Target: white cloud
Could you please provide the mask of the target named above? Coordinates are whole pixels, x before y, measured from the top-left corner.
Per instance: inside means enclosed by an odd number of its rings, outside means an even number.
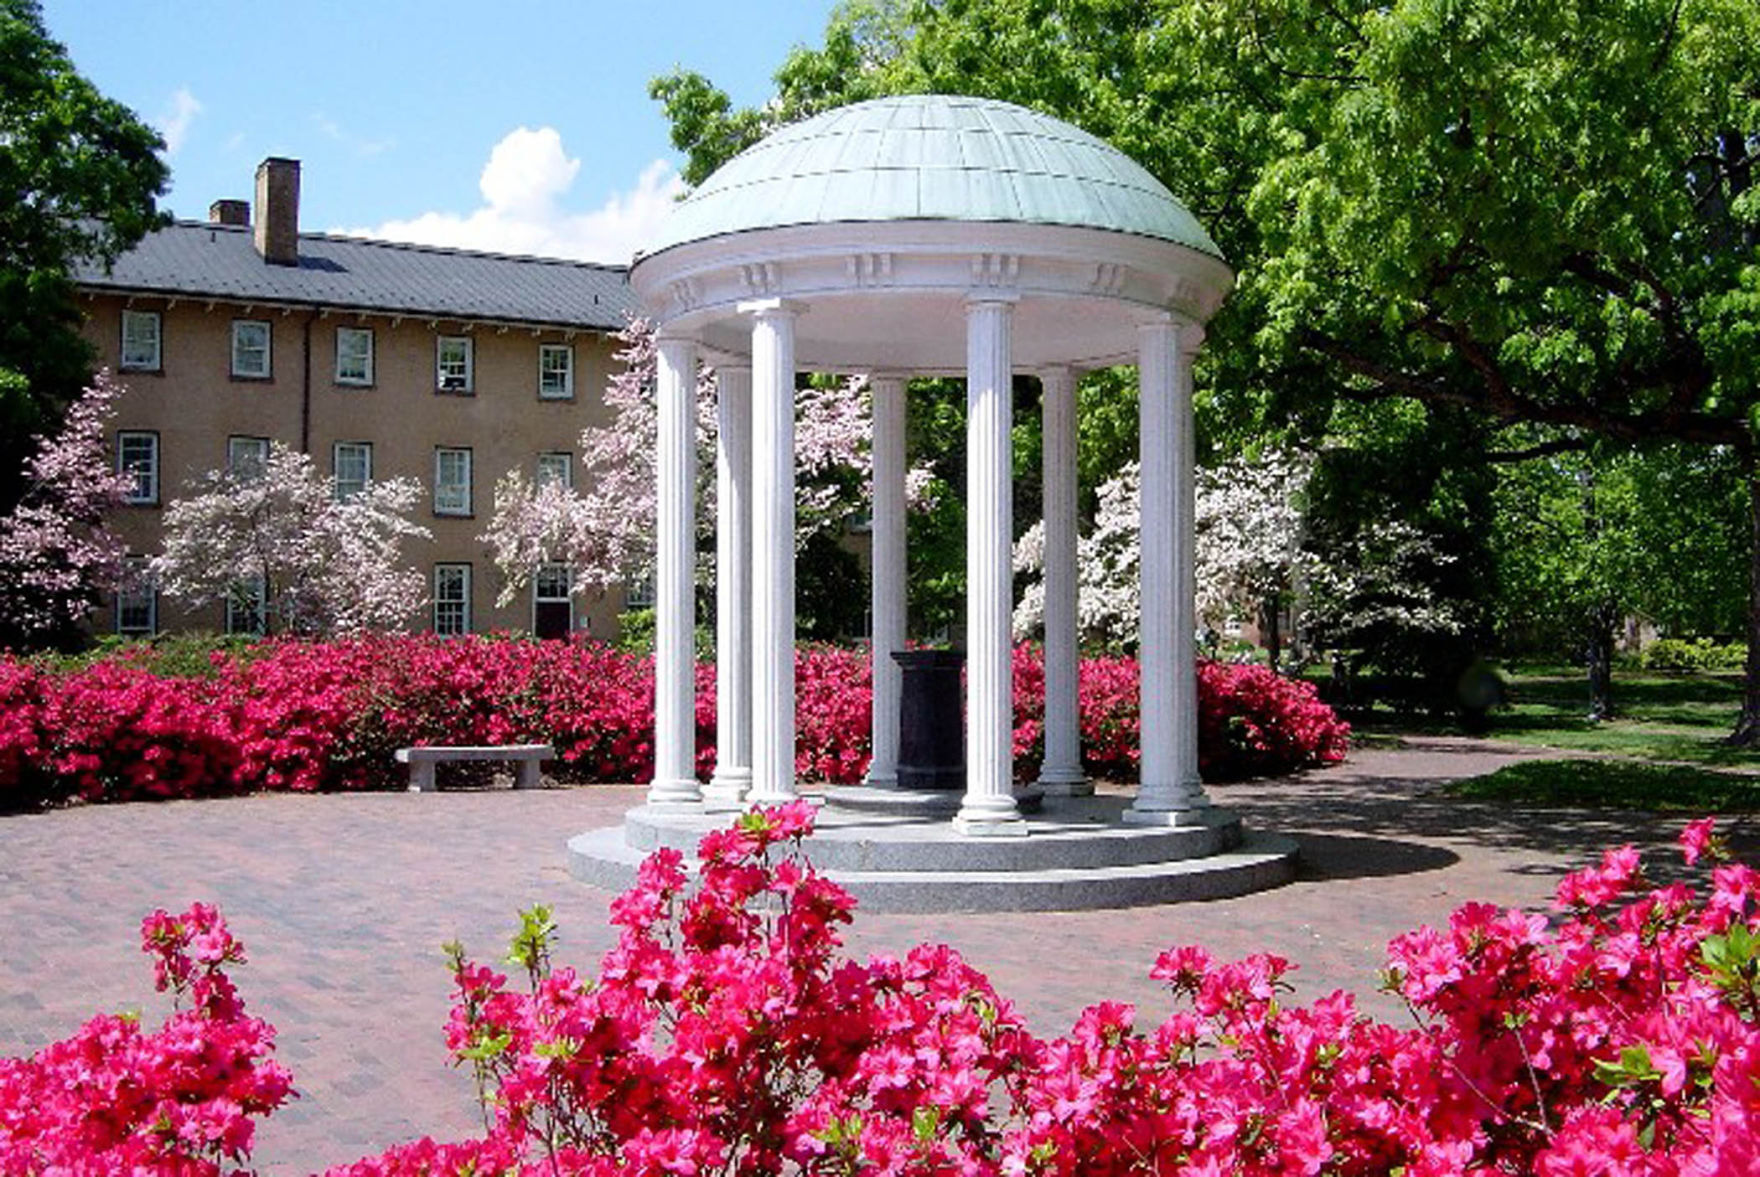
[[[178,153],[186,139],[190,125],[198,114],[204,109],[202,104],[187,87],[181,87],[170,96],[166,106],[152,123],[165,140],[168,154]]]
[[[434,210],[408,220],[386,222],[375,227],[343,229],[339,232],[391,240],[491,251],[627,264],[636,249],[651,236],[684,185],[670,164],[661,159],[648,164],[629,189],[613,192],[600,207],[583,213],[564,206],[582,167],[581,159],[567,156],[560,134],[551,126],[533,130],[522,126],[507,135],[493,147],[478,183],[485,203],[468,215]]]

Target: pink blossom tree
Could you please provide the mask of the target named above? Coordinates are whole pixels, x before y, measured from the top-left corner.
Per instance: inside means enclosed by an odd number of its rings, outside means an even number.
[[[171,502],[166,509],[164,549],[151,563],[163,593],[198,606],[228,599],[260,604],[265,632],[328,635],[401,627],[426,604],[422,572],[401,562],[403,540],[432,538],[430,530],[408,519],[422,494],[419,482],[405,477],[372,482],[356,494],[340,498],[309,457],[276,443],[261,470],[208,473],[202,493]]]
[[[25,466],[30,485],[17,507],[0,521],[0,645],[17,648],[47,645],[66,638],[97,604],[101,596],[119,586],[124,566],[124,545],[105,523],[110,512],[122,504],[133,483],[133,475],[118,473],[104,443],[115,402],[126,388],[102,371],[69,410],[59,434],[38,440],[35,453]]]

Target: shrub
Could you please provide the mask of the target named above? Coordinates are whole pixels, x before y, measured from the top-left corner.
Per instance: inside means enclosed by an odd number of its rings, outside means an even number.
[[[653,776],[653,661],[602,644],[475,636],[371,635],[321,642],[280,638],[249,645],[132,644],[85,663],[38,666],[0,657],[0,805],[17,809],[74,798],[97,801],[204,796],[259,790],[317,791],[396,787],[404,780],[393,752],[409,745],[549,742],[557,748],[563,774],[582,781],[646,782]],[[1200,767],[1210,780],[1283,772],[1341,758],[1348,729],[1303,685],[1258,667],[1200,665]],[[796,653],[797,773],[803,779],[853,784],[869,766],[872,692],[868,654],[862,649],[804,645]],[[1127,777],[1135,774],[1138,734],[1137,665],[1128,658],[1089,660],[1080,669],[1079,703],[1087,766],[1096,775]],[[1037,648],[1015,651],[1015,748],[1022,772],[1033,770],[1042,750],[1043,673]],[[708,780],[715,764],[715,678],[712,664],[698,664],[695,767]]]
[[[1743,669],[1746,659],[1746,647],[1739,643],[1714,643],[1711,638],[1702,637],[1694,639],[1663,638],[1645,645],[1639,653],[1638,662],[1641,669],[1672,671],[1722,671]]]
[[[972,1177],[1099,1177],[1138,1173],[1441,1177],[1445,1174],[1743,1174],[1760,1165],[1760,872],[1728,861],[1711,870],[1709,894],[1680,882],[1649,891],[1630,846],[1561,881],[1553,917],[1468,903],[1442,929],[1420,928],[1392,942],[1384,985],[1411,1006],[1415,1024],[1401,1028],[1368,1019],[1342,991],[1304,1007],[1287,1002],[1289,962],[1263,953],[1224,964],[1196,946],[1162,952],[1151,971],[1175,999],[1164,1021],[1143,1028],[1132,1005],[1096,1003],[1062,1037],[1036,1037],[1004,996],[946,945],[856,962],[841,951],[854,902],[801,855],[813,807],[798,803],[752,814],[702,840],[694,880],[676,850],[655,852],[610,913],[620,937],[592,979],[549,961],[554,928],[548,909],[526,912],[507,959],[519,981],[450,948],[455,999],[445,1035],[456,1063],[474,1071],[484,1100],[485,1134],[463,1142],[416,1141],[329,1171],[339,1177],[457,1174],[968,1174]],[[73,1039],[0,1067],[0,1171],[216,1173],[215,1157],[248,1155],[251,1116],[268,1115],[289,1095],[287,1074],[269,1060],[273,1030],[246,1017],[220,966],[243,958],[217,917],[200,906],[176,921],[158,912],[143,928],[163,983],[188,984],[196,1004],[149,1039],[124,1019],[98,1018]],[[1724,854],[1708,819],[1690,824],[1680,839],[1688,865]]]

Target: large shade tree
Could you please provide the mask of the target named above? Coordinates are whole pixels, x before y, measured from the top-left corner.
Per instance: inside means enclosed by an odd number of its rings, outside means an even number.
[[[1374,0],[883,0],[840,8],[821,47],[797,49],[778,71],[779,98],[760,111],[737,111],[706,78],[682,71],[654,83],[696,180],[772,124],[885,92],[970,92],[1020,102],[1076,122],[1139,159],[1194,209],[1239,271],[1239,289],[1212,323],[1209,380],[1217,405],[1249,401],[1265,419],[1322,418],[1337,401],[1406,398],[1544,432],[1533,448],[1558,453],[1599,439],[1636,447],[1670,441],[1734,454],[1754,505],[1747,689],[1735,740],[1760,739],[1760,254],[1760,195],[1751,182],[1760,143],[1760,7],[1747,0]]]
[[[127,107],[105,97],[78,73],[63,47],[48,36],[37,0],[0,0],[0,509],[12,505],[25,486],[22,464],[33,433],[53,433],[62,413],[88,379],[93,356],[83,337],[69,272],[82,258],[106,265],[164,220],[156,206],[170,173],[158,154],[164,142]]]

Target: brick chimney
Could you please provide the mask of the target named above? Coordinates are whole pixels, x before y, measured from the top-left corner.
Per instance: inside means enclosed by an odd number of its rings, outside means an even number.
[[[298,160],[272,157],[261,162],[256,174],[255,245],[265,263],[293,266],[298,264],[298,219],[300,164]]]
[[[243,227],[248,227],[251,222],[250,205],[248,201],[233,199],[223,199],[212,202],[209,212],[210,224]]]

